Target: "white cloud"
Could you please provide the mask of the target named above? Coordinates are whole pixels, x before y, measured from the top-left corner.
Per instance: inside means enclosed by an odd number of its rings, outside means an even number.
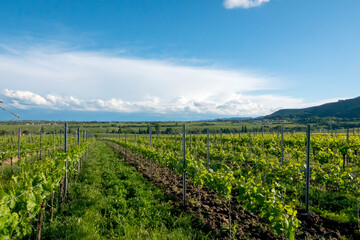
[[[0,55],[0,94],[14,107],[21,109],[53,109],[61,111],[69,110],[129,113],[190,114],[202,114],[230,116],[256,116],[268,114],[282,107],[301,107],[303,100],[286,96],[257,94],[253,91],[277,89],[278,80],[271,76],[242,70],[224,69],[212,65],[198,66],[185,65],[183,60],[181,63],[171,60],[138,59],[114,55],[104,52],[67,50],[48,46],[32,48],[10,47],[17,50],[10,53]]]
[[[7,97],[8,103],[14,107],[22,109],[41,108],[61,110],[68,110],[108,112],[129,113],[149,113],[172,114],[203,114],[227,116],[256,116],[268,114],[282,107],[297,107],[306,106],[301,99],[283,96],[269,95],[245,95],[233,93],[222,96],[221,100],[209,98],[200,100],[189,98],[185,96],[181,96],[170,101],[163,100],[157,97],[147,96],[145,100],[129,101],[117,98],[103,99],[92,99],[88,100],[80,99],[70,96],[63,96],[48,94],[43,97],[35,93],[27,91],[11,90],[5,89],[2,94]],[[28,101],[34,98],[43,100],[40,101]]]
[[[45,98],[41,97],[41,96],[29,91],[17,91],[5,89],[3,94],[7,97],[16,99],[21,101],[26,105],[48,105],[49,103]]]
[[[212,66],[194,66],[179,64],[173,61],[146,59],[139,59],[120,57],[101,52],[67,51],[62,49],[54,51],[44,48],[18,50],[18,54],[6,55],[0,55],[0,85],[10,89],[25,90],[44,94],[53,93],[65,96],[74,96],[84,98],[105,98],[114,97],[133,101],[141,99],[145,96],[156,96],[169,101],[179,96],[185,96],[201,100],[222,92],[246,92],[256,90],[263,90],[271,88],[274,84],[272,77],[262,75],[242,70],[223,69]]]
[[[269,0],[224,0],[224,4],[225,8],[229,9],[238,8],[248,8],[257,7],[263,4],[264,3],[271,1]]]

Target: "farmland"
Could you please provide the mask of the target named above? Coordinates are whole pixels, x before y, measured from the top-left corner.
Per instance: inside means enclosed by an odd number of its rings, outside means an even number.
[[[37,1],[14,0],[0,2],[0,187],[0,240],[24,239],[49,240],[155,239],[168,240],[200,239],[293,240],[360,240],[360,67],[360,1],[282,1],[278,0],[116,1]]]
[[[218,198],[229,202],[236,198],[236,202],[249,211],[268,220],[271,228],[279,235],[284,235],[290,238],[302,227],[300,223],[305,223],[302,214],[305,208],[305,191],[306,181],[305,177],[306,137],[303,133],[283,135],[283,141],[275,134],[253,136],[248,134],[230,135],[212,135],[208,138],[204,135],[188,135],[183,143],[181,135],[154,136],[150,144],[150,136],[133,135],[127,136],[114,136],[118,140],[113,140],[136,155],[145,156],[149,161],[148,168],[152,167],[150,161],[155,161],[179,174],[185,173],[192,183],[200,188],[206,187],[217,192]],[[325,221],[324,226],[332,221],[342,223],[351,231],[358,219],[358,161],[359,137],[355,135],[349,137],[345,134],[336,135],[314,133],[310,145],[311,170],[308,206],[310,210],[329,222]],[[184,165],[182,156],[184,144],[186,164]]]
[[[75,123],[68,126],[40,125],[24,125],[17,135],[9,133],[0,137],[2,156],[2,173],[0,199],[2,228],[0,232],[3,238],[29,238],[41,237],[45,239],[112,238],[123,238],[130,235],[132,239],[205,239],[224,238],[299,239],[344,238],[355,239],[359,237],[359,161],[360,135],[357,129],[326,131],[320,127],[309,132],[310,138],[302,131],[284,131],[284,123],[278,123],[271,132],[259,123],[236,123],[238,127],[228,133],[223,129],[235,123],[199,122],[184,126],[179,123],[165,123],[160,129],[150,123],[121,123],[122,127],[109,124],[98,125]],[[161,128],[172,128],[172,132],[166,133]],[[207,131],[194,131],[200,125]],[[253,130],[244,132],[244,125]],[[115,133],[108,129],[122,129]],[[99,131],[90,132],[91,127]],[[16,159],[10,166],[9,160]],[[36,136],[32,131],[40,133]]]

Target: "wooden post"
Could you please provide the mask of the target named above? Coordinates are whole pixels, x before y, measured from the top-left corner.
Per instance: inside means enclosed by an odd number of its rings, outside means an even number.
[[[39,212],[38,218],[37,229],[36,240],[40,240],[41,238],[41,231],[43,219],[43,215],[45,210],[45,201],[43,200],[41,204],[41,208],[42,210],[40,214]]]
[[[67,158],[65,161],[65,170],[64,187],[64,198],[65,202],[67,201],[67,197],[68,183],[68,175],[67,171],[68,165]],[[67,153],[67,123],[65,123],[64,130],[64,152]]]
[[[134,130],[134,143],[136,146],[136,133]],[[137,158],[136,152],[135,150],[134,158],[134,162],[136,165],[136,159],[137,161],[136,157]]]
[[[51,204],[51,211],[50,222],[54,221],[53,220],[54,208],[54,197],[55,193],[56,192],[52,191]]]
[[[347,144],[349,144],[349,128],[347,128]],[[350,155],[346,154],[346,162],[348,165],[349,161],[349,156]]]
[[[209,170],[209,130],[207,127],[207,170]]]
[[[285,164],[284,163],[284,149],[283,134],[283,128],[281,128],[281,165]]]
[[[357,206],[356,205],[357,209],[357,216],[358,224],[358,228],[360,228],[360,214],[359,205],[359,201],[357,198],[356,202]],[[354,170],[355,174],[355,180],[356,186],[355,184],[356,189],[356,193],[358,193],[358,174],[356,170]]]
[[[190,138],[189,149],[191,149],[192,141],[192,135],[190,131]]]
[[[307,142],[306,149],[307,153],[306,160],[306,187],[305,198],[305,202],[306,212],[308,212],[309,204],[309,191],[310,173],[310,125],[307,125]]]
[[[19,128],[18,139],[18,159],[20,162],[20,155],[21,141],[21,128]]]
[[[127,149],[128,148],[124,147],[125,153],[124,159],[127,160]],[[127,135],[125,131],[125,136],[124,139],[126,145],[127,142]]]
[[[150,127],[149,129],[149,139],[150,151],[152,148],[152,132]],[[153,177],[152,162],[152,158],[150,158],[150,176],[152,180]]]
[[[220,144],[222,147],[222,130],[220,130]]]
[[[43,127],[41,127],[40,132],[40,160],[42,160],[42,141]]]
[[[59,211],[61,210],[63,202],[64,202],[64,182],[65,182],[63,178],[64,177],[61,177],[60,182],[60,200]]]
[[[177,135],[175,130],[175,146],[174,155],[176,158],[177,152],[176,154],[177,140]]]
[[[182,148],[183,156],[183,169],[184,167],[183,174],[183,203],[184,209],[186,206],[186,158],[185,139],[186,135],[185,130],[185,123],[183,126],[183,145],[182,143],[183,150]]]

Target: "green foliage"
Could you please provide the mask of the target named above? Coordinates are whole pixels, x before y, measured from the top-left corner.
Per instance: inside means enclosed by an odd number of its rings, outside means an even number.
[[[201,187],[205,185],[211,189],[217,191],[219,198],[231,199],[235,191],[240,192],[237,199],[242,206],[269,221],[270,227],[278,234],[293,238],[299,225],[296,215],[295,207],[302,207],[304,203],[305,175],[303,171],[305,167],[306,145],[306,138],[304,133],[284,134],[284,150],[285,163],[281,166],[280,138],[273,134],[257,135],[243,134],[239,135],[223,134],[222,144],[220,144],[219,136],[210,135],[210,168],[207,170],[207,139],[205,134],[186,138],[186,166],[182,165],[182,136],[177,137],[178,142],[175,147],[173,136],[161,136],[159,140],[153,137],[153,146],[149,149],[149,138],[139,137],[136,144],[131,140],[116,142],[131,151],[143,155],[180,174],[185,171],[195,184]],[[345,218],[353,223],[356,219],[356,211],[353,209],[360,194],[358,189],[359,181],[355,176],[359,163],[356,153],[360,146],[360,136],[351,136],[348,143],[344,135],[339,133],[337,137],[329,134],[311,134],[311,172],[310,199],[311,207],[324,216],[332,213],[333,219],[336,219],[336,215],[341,216],[345,213],[352,217]],[[342,158],[344,153],[348,155],[355,169],[342,170]],[[344,197],[331,199],[326,196],[339,195]],[[316,201],[317,197],[321,201]]]
[[[0,186],[0,224],[0,239],[22,238],[31,234],[32,230],[31,224],[35,220],[37,215],[42,211],[41,206],[42,201],[46,200],[59,185],[59,181],[65,174],[65,166],[64,162],[68,160],[68,171],[72,173],[76,172],[76,167],[78,160],[87,148],[90,143],[89,141],[78,146],[77,145],[70,147],[68,153],[56,152],[51,156],[33,163],[22,161],[18,162],[22,170],[14,174],[11,180]]]
[[[71,186],[69,194],[69,202],[64,209],[64,214],[58,215],[44,233],[45,239],[205,239],[210,238],[201,230],[202,223],[186,214],[182,214],[164,194],[163,191],[144,179],[141,174],[137,172],[135,168],[121,159],[112,149],[101,142],[97,142],[95,146],[91,149],[81,171],[79,182]]]

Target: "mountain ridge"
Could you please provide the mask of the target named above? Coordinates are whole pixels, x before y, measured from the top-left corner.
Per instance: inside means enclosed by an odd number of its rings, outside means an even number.
[[[274,119],[278,119],[291,118],[300,119],[312,117],[326,117],[349,118],[355,118],[360,119],[360,96],[354,98],[342,100],[338,100],[337,102],[333,102],[322,104],[322,105],[305,108],[297,109],[282,109],[275,112],[269,115],[265,116],[265,118]]]

